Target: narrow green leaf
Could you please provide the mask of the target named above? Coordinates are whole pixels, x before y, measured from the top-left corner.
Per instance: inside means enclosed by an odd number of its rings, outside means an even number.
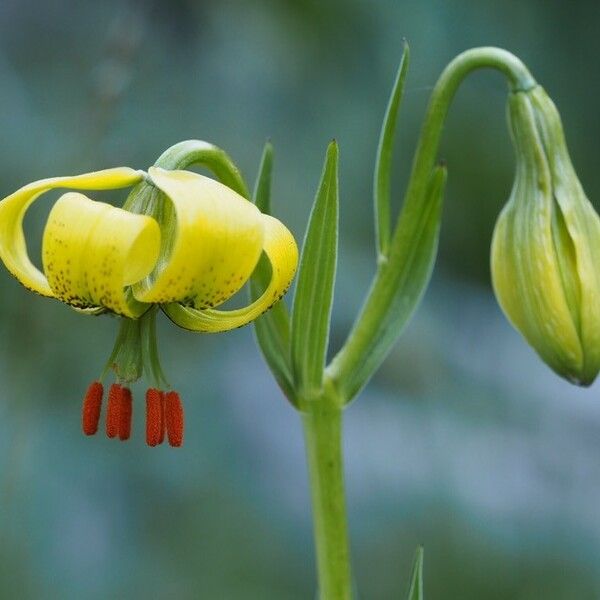
[[[419,546],[417,549],[414,560],[410,586],[408,594],[407,600],[423,600],[423,560],[424,552],[423,547]]]
[[[290,327],[288,310],[284,301],[280,301],[266,313],[254,321],[254,327],[257,343],[269,368],[286,397],[294,404],[296,403],[292,380],[290,354]],[[268,142],[264,149],[254,190],[253,197],[256,205],[263,213],[270,214],[271,208],[271,182],[273,155],[272,144]],[[249,289],[251,301],[257,300],[267,286],[271,277],[271,267],[267,258],[263,254],[251,278]]]
[[[339,390],[347,401],[351,400],[367,382],[379,367],[417,307],[427,287],[436,257],[446,176],[445,165],[438,165],[432,172],[423,202],[414,202],[411,210],[403,209],[400,215],[396,232],[391,244],[388,260],[380,265],[366,301],[345,343],[328,368],[328,374],[335,380]]]
[[[322,176],[311,212],[303,246],[292,313],[291,344],[292,368],[296,390],[305,397],[317,393],[321,389],[328,341],[337,259],[338,225],[338,144],[333,140],[328,148]]]
[[[376,159],[374,177],[374,190],[375,224],[378,252],[380,257],[386,257],[389,250],[391,227],[390,223],[391,217],[390,199],[391,195],[391,164],[397,119],[403,93],[406,76],[409,64],[409,46],[404,40],[403,52],[392,91],[389,99],[380,134]]]
[[[273,147],[270,141],[267,141],[263,150],[258,173],[253,192],[253,199],[255,204],[260,211],[266,214],[271,214],[271,188],[272,176],[273,154]]]

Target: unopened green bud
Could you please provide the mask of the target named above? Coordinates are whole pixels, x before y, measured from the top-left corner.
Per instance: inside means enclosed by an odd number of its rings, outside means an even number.
[[[538,86],[531,90],[512,93],[509,100],[509,119],[517,160],[516,177],[510,198],[499,217],[493,237],[491,261],[493,285],[499,302],[508,318],[534,348],[545,362],[560,375],[579,385],[590,385],[600,369],[600,219],[585,194],[574,170],[567,149],[560,117],[555,106],[542,88]]]

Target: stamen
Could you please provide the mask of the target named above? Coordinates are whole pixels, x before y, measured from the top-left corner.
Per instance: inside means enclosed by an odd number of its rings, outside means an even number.
[[[162,444],[164,440],[166,431],[165,405],[165,393],[161,391],[160,392],[161,401],[160,399],[161,422],[161,428],[160,435],[158,443]]]
[[[115,438],[119,432],[120,417],[123,392],[122,386],[118,384],[112,384],[109,390],[108,399],[108,405],[106,419],[106,433],[109,438]]]
[[[153,447],[161,443],[164,437],[163,397],[164,393],[155,388],[149,388],[146,393],[146,441],[149,446]]]
[[[169,443],[172,447],[180,447],[183,442],[184,418],[183,407],[178,393],[174,391],[170,391],[165,394],[165,415],[166,427]]]
[[[124,441],[129,439],[131,434],[132,412],[132,396],[131,391],[128,387],[123,387],[122,390],[119,420],[119,436],[120,440]]]
[[[97,432],[101,409],[101,406],[103,394],[103,385],[98,381],[93,381],[88,388],[83,401],[82,414],[82,429],[84,434],[89,436],[93,435]]]

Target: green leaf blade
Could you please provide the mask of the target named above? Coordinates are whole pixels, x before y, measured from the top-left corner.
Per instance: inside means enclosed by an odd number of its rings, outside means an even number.
[[[293,386],[290,355],[290,322],[288,310],[284,301],[279,301],[266,313],[254,321],[254,330],[257,343],[266,363],[283,392],[292,404],[296,404],[295,394]],[[269,141],[264,149],[254,190],[253,198],[257,207],[265,214],[271,214],[271,189],[273,154],[273,148]],[[251,301],[257,300],[268,285],[271,275],[271,267],[267,258],[263,254],[250,280],[249,291]]]
[[[405,207],[400,214],[397,228],[392,241],[388,260],[381,264],[365,303],[350,333],[347,341],[328,367],[328,375],[335,383],[347,403],[361,390],[379,367],[416,309],[428,285],[436,258],[446,178],[446,169],[444,165],[439,165],[432,171],[423,201],[413,203],[410,210]]]
[[[424,551],[422,546],[417,548],[414,561],[410,585],[407,600],[423,600],[423,565]]]
[[[271,142],[267,141],[264,147],[254,188],[253,193],[253,199],[255,204],[260,211],[266,214],[271,214],[271,186],[272,180],[273,158],[274,151]]]
[[[391,227],[391,166],[395,134],[399,109],[401,104],[409,62],[409,45],[404,41],[403,51],[396,77],[388,103],[380,134],[376,158],[374,177],[374,199],[376,240],[379,257],[386,257],[389,250]]]
[[[321,179],[311,212],[304,241],[292,311],[291,340],[292,371],[297,392],[304,397],[311,397],[319,392],[322,387],[329,333],[337,260],[339,199],[338,194],[338,144],[334,141],[329,145]]]

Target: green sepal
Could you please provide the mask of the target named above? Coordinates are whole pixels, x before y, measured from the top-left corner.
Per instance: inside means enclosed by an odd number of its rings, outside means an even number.
[[[311,212],[303,246],[292,313],[291,334],[291,346],[292,368],[296,392],[303,398],[311,398],[321,390],[330,328],[330,321],[336,272],[338,237],[338,145],[333,140],[328,147],[322,176]]]
[[[290,322],[288,310],[284,301],[279,301],[270,310],[254,321],[254,330],[257,343],[268,366],[281,389],[292,404],[296,405],[292,376],[290,352]],[[265,146],[261,160],[253,194],[254,201],[258,209],[265,214],[271,214],[271,188],[273,153],[273,146],[268,142]],[[249,295],[252,302],[258,299],[268,285],[271,278],[271,268],[268,258],[263,254],[249,282]]]
[[[391,227],[390,223],[391,219],[390,197],[391,183],[391,167],[395,134],[398,114],[402,99],[409,62],[409,47],[405,39],[403,46],[403,51],[396,77],[386,110],[380,134],[376,158],[374,177],[374,189],[375,229],[379,261],[384,260],[389,250]]]
[[[409,590],[407,600],[423,600],[423,565],[424,551],[422,546],[417,548],[414,560]]]

